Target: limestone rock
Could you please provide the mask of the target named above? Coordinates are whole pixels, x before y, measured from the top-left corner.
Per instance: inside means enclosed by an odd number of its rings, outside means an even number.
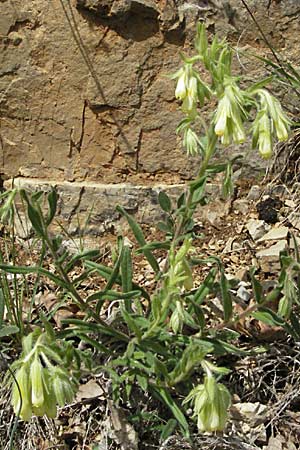
[[[289,228],[285,226],[280,226],[282,227],[275,227],[271,229],[257,241],[259,242],[271,240],[277,240],[286,239],[288,235],[289,229]]]
[[[268,273],[274,273],[280,269],[280,262],[279,260],[280,252],[287,249],[288,245],[286,240],[280,240],[275,244],[268,248],[260,250],[255,254],[259,262],[262,271]]]
[[[246,227],[249,233],[253,240],[257,240],[261,238],[266,232],[270,227],[267,223],[262,220],[254,219],[250,219],[246,225]]]
[[[283,240],[280,241],[268,248],[264,249],[261,250],[256,253],[256,255],[258,258],[275,257],[279,257],[280,252],[286,249],[287,247],[287,241]]]

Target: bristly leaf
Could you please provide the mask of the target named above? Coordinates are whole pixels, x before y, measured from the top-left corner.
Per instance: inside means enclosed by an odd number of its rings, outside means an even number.
[[[164,191],[160,191],[158,197],[159,204],[163,211],[170,213],[172,208],[172,206],[171,201],[169,197]]]
[[[132,266],[131,251],[130,247],[125,245],[122,252],[121,270],[122,284],[122,291],[126,293],[132,290],[132,283],[133,271]]]
[[[142,332],[139,326],[135,322],[134,318],[133,317],[128,310],[129,309],[126,310],[125,308],[121,307],[121,314],[129,328],[140,341],[141,335],[142,337]]]
[[[17,326],[13,325],[9,325],[1,327],[0,328],[0,338],[8,336],[12,334],[15,334],[19,332],[19,328]]]
[[[0,288],[0,329],[1,329],[3,322],[4,313],[5,305],[5,301],[4,297],[3,290],[4,289]]]
[[[47,218],[46,222],[47,226],[50,225],[50,224],[55,216],[57,208],[57,205],[58,195],[55,189],[53,187],[50,193],[49,193],[47,198],[48,200],[49,209]]]
[[[183,434],[186,438],[190,438],[189,426],[187,421],[182,411],[173,399],[170,394],[165,388],[158,386],[149,386],[149,390],[150,389],[159,396],[159,397],[171,411],[174,417],[177,421],[180,427]]]
[[[109,280],[112,274],[113,270],[112,268],[103,265],[92,261],[85,261],[85,266],[89,269],[93,269],[107,280]],[[132,286],[134,290],[138,290],[142,293],[141,294],[145,299],[150,300],[149,294],[141,287],[135,283],[133,283]],[[115,283],[121,286],[122,285],[122,281],[120,276],[119,276],[117,277],[116,278]],[[0,267],[1,269],[1,264]]]
[[[28,216],[30,220],[33,227],[39,236],[44,237],[45,233],[43,223],[43,219],[40,213],[29,201],[27,205],[28,209]]]
[[[184,191],[179,197],[177,201],[177,208],[179,209],[185,205],[186,197],[186,195]]]
[[[229,289],[229,284],[227,279],[225,275],[223,267],[221,267],[221,271],[220,284],[222,298],[223,302],[224,319],[225,323],[229,321],[232,315],[233,310],[232,305],[232,300],[231,295]]]
[[[216,268],[212,268],[209,272],[205,279],[198,289],[197,290],[194,295],[194,301],[197,305],[201,305],[205,299],[207,295],[211,292],[213,284],[214,283],[217,270]]]
[[[14,266],[10,265],[0,264],[0,269],[6,272],[10,273],[19,274],[24,274],[22,275],[28,274],[35,273],[43,275],[47,277],[52,281],[57,284],[57,285],[66,289],[68,288],[64,280],[55,275],[51,272],[39,266]]]
[[[171,418],[172,419],[169,419],[165,426],[162,429],[162,431],[160,437],[160,441],[163,443],[168,437],[172,435],[173,432],[177,425],[177,421],[175,419]]]
[[[133,218],[133,217],[124,210],[121,206],[117,206],[116,209],[119,212],[126,218],[131,229],[137,241],[140,246],[141,247],[147,244],[143,233],[141,228]],[[157,273],[160,271],[158,263],[156,259],[153,255],[150,250],[145,250],[143,253],[151,266],[155,273]]]
[[[68,272],[73,268],[75,264],[82,260],[88,259],[92,259],[97,257],[100,255],[100,251],[98,250],[85,250],[87,251],[80,252],[73,256],[65,267],[65,271]]]
[[[251,268],[250,272],[250,276],[253,290],[255,300],[258,304],[262,304],[263,303],[265,299],[264,298],[263,289],[261,284],[255,277],[256,268]]]
[[[256,319],[270,326],[279,326],[284,327],[286,322],[273,311],[268,308],[263,308],[262,306],[259,310],[252,313],[252,316]]]

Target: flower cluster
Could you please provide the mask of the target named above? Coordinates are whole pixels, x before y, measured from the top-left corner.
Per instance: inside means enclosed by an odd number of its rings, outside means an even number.
[[[173,255],[171,251],[170,266],[168,274],[168,284],[167,288],[172,290],[174,293],[174,297],[175,307],[170,319],[170,325],[174,333],[178,333],[181,329],[186,319],[187,313],[185,310],[180,294],[183,290],[190,291],[193,287],[193,277],[191,268],[187,258],[188,253],[192,250],[190,238],[185,240],[180,249]]]
[[[257,147],[261,156],[266,159],[271,157],[273,148],[273,142],[275,133],[279,141],[284,141],[288,139],[288,135],[291,122],[289,120],[285,115],[282,109],[280,102],[265,89],[260,89],[255,92],[259,98],[259,109],[253,125],[253,135],[252,144],[253,148]]]
[[[227,412],[231,402],[231,397],[229,392],[223,384],[217,382],[212,374],[207,374],[204,379],[204,384],[196,386],[189,394],[184,401],[183,403],[192,402],[194,406],[194,418],[197,419],[197,424],[199,431],[222,431],[225,427],[228,413]]]
[[[221,141],[223,145],[227,146],[233,141],[234,143],[239,144],[245,141],[246,136],[243,124],[244,121],[247,116],[244,105],[246,104],[245,94],[242,92],[233,79],[227,79],[226,85],[222,96],[218,104],[218,105],[214,121],[215,121],[215,131],[216,135],[221,137]]]
[[[209,127],[205,123],[204,118],[199,116],[197,106],[203,106],[206,98],[216,97],[218,104],[212,119],[212,124],[215,135],[221,138],[221,142],[225,147],[232,143],[239,144],[245,142],[247,136],[244,124],[249,117],[252,108],[256,107],[257,111],[252,130],[252,142],[253,148],[258,148],[260,155],[264,158],[271,157],[275,136],[280,141],[287,140],[291,121],[285,116],[279,101],[264,88],[267,83],[271,81],[271,77],[254,84],[244,91],[240,88],[237,77],[233,76],[231,71],[232,59],[232,51],[224,40],[220,42],[216,36],[210,45],[208,39],[204,23],[198,23],[195,43],[196,55],[189,58],[182,56],[184,63],[181,69],[172,76],[177,82],[175,93],[176,98],[182,101],[182,109],[186,117],[180,124],[176,131],[183,133],[183,144],[188,154],[194,156],[200,153],[205,156],[206,151],[211,150],[209,146],[205,148],[192,127],[193,122],[197,119],[206,133]],[[196,62],[201,62],[211,80],[209,84],[203,82],[195,65]]]
[[[53,347],[53,343],[46,332],[42,334],[40,329],[38,329],[23,339],[23,351],[20,359],[16,361],[12,367],[15,376],[11,380],[12,384],[12,403],[15,414],[19,415],[22,420],[29,421],[32,415],[41,416],[46,415],[51,418],[56,417],[57,411],[57,404],[62,407],[73,399],[77,384],[63,365],[63,361],[56,350]]]
[[[201,80],[199,73],[193,68],[193,62],[185,61],[184,66],[171,77],[177,79],[177,83],[175,91],[175,97],[182,101],[182,109],[184,113],[188,115],[190,119],[195,119],[197,115],[197,109],[198,101],[202,107],[205,97],[210,98],[211,92],[207,84]]]

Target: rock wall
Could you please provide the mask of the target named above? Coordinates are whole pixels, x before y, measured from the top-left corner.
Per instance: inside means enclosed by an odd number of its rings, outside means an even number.
[[[37,0],[0,0],[0,34],[1,38],[0,97],[1,126],[0,131],[0,155],[2,179],[17,177],[24,178],[27,186],[31,179],[45,183],[62,185],[66,182],[105,184],[126,183],[143,186],[158,183],[176,184],[192,175],[197,159],[187,159],[181,148],[181,142],[174,132],[182,114],[174,97],[174,83],[166,77],[180,65],[179,51],[189,52],[197,19],[205,19],[210,32],[227,36],[234,47],[238,43],[240,52],[236,65],[251,79],[264,72],[255,59],[246,57],[241,50],[265,54],[267,49],[240,0],[221,1],[199,0]],[[298,40],[300,28],[300,0],[247,0],[248,4],[273,46],[295,61],[299,60]],[[249,164],[256,168],[257,161],[252,153]]]

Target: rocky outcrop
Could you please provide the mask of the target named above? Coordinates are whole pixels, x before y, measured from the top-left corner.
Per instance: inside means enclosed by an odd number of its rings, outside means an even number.
[[[4,179],[18,176],[51,182],[98,182],[105,184],[125,182],[140,185],[163,182],[176,183],[191,176],[197,163],[194,159],[188,160],[182,151],[180,140],[174,131],[182,115],[174,98],[174,83],[166,76],[175,71],[180,63],[179,51],[190,52],[196,20],[206,20],[208,30],[228,37],[234,46],[238,43],[238,49],[266,53],[266,46],[239,0],[222,1],[218,0],[71,0],[51,2],[47,0],[1,0],[0,5],[0,31],[2,46],[0,97],[1,128],[0,150],[1,172]],[[272,1],[268,10],[268,1],[248,0],[248,4],[274,47],[285,52],[292,61],[299,57],[298,45],[300,8],[298,0]],[[259,73],[265,73],[265,68],[241,52],[237,61],[239,69],[252,79]],[[248,162],[254,168],[259,167],[252,153]]]

